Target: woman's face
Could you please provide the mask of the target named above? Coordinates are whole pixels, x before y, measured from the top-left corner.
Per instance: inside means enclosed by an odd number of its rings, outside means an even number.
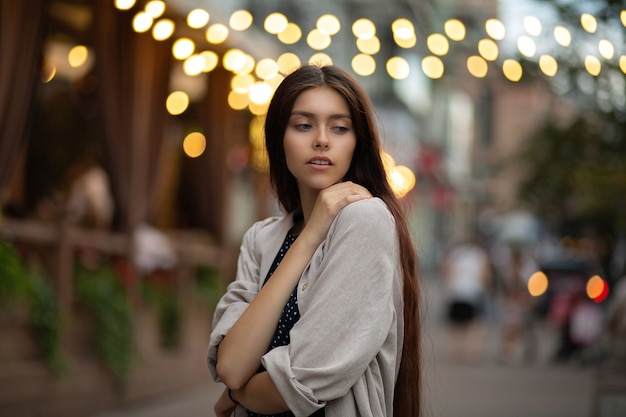
[[[287,166],[289,170],[296,179],[301,194],[306,193],[315,193],[341,181],[348,171],[356,145],[356,139],[348,106],[343,97],[333,89],[325,87],[317,87],[303,91],[295,101],[285,133],[283,142]]]

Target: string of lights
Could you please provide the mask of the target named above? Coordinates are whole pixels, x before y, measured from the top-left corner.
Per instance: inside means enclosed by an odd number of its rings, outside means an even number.
[[[275,59],[266,57],[256,61],[250,53],[240,48],[230,48],[221,57],[222,66],[234,74],[231,93],[228,102],[232,109],[249,109],[253,114],[262,115],[276,87],[284,76],[303,62],[323,64],[333,62],[333,57],[325,52],[346,24],[333,14],[324,14],[317,19],[315,27],[305,35],[302,29],[280,12],[272,12],[263,19],[263,29],[284,45],[286,51]],[[505,78],[513,83],[522,80],[524,70],[520,59],[535,60],[541,73],[547,77],[554,77],[559,71],[558,57],[547,53],[538,53],[538,43],[546,40],[538,37],[546,32],[539,17],[525,16],[522,23],[527,34],[518,37],[516,56],[504,56],[498,43],[504,39],[507,31],[505,25],[495,17],[484,21],[484,36],[474,45],[465,45],[465,51],[475,51],[466,57],[467,72],[477,78],[486,78],[492,66],[497,65]],[[212,71],[220,62],[220,57],[210,47],[226,43],[231,31],[246,32],[253,24],[255,18],[248,10],[237,10],[231,14],[228,22],[212,22],[210,10],[197,8],[187,12],[186,23],[190,28],[204,32],[208,48],[200,51],[201,46],[188,37],[178,38],[173,44],[172,55],[182,62],[184,73],[191,77]],[[444,76],[446,66],[444,59],[450,53],[452,43],[470,42],[465,24],[456,18],[445,21],[442,33],[432,33],[423,40],[426,53],[421,59],[421,68],[413,68],[402,54],[391,56],[385,63],[385,72],[394,79],[402,80],[408,77],[411,71],[421,70],[426,77],[435,80]],[[375,24],[370,19],[360,18],[349,24],[358,52],[351,60],[352,69],[358,76],[372,76],[377,70],[375,56],[382,48]],[[162,17],[167,7],[164,0],[151,0],[133,18],[133,29],[139,33],[151,31],[155,40],[162,41],[176,35],[174,20]],[[580,62],[591,76],[598,76],[604,66],[613,65],[626,74],[626,55],[617,52],[613,41],[603,37],[596,41],[596,50],[587,51]],[[409,51],[419,45],[413,23],[408,18],[400,18],[390,23],[395,49]],[[573,40],[572,32],[566,25],[558,24],[551,29],[553,43],[563,48],[571,47]],[[584,12],[580,17],[580,25],[589,36],[599,33],[598,18]],[[297,43],[304,38],[311,53],[307,59],[287,49]],[[135,4],[135,0],[114,0],[118,10],[130,10]],[[173,104],[183,105],[186,101],[173,99],[170,111],[174,115],[182,111]],[[619,18],[622,26],[626,26],[626,10],[622,10]]]

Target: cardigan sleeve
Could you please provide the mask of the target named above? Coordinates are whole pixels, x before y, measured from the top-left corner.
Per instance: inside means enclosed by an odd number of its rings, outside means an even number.
[[[396,372],[398,338],[397,315],[402,315],[402,306],[398,293],[401,285],[397,237],[394,219],[384,203],[377,198],[351,203],[339,213],[329,231],[327,238],[311,261],[299,284],[298,294],[301,317],[292,330],[290,344],[272,350],[263,357],[263,363],[275,385],[295,415],[309,415],[329,401],[344,396],[365,373]],[[371,390],[384,390],[379,385]],[[392,369],[379,369],[384,366]]]
[[[255,247],[257,233],[267,221],[256,223],[244,234],[237,263],[237,272],[236,279],[229,284],[225,293],[216,306],[213,316],[212,331],[210,337],[207,356],[207,362],[212,375],[215,381],[220,382],[216,371],[217,355],[217,350],[222,340],[230,329],[243,313],[259,291],[260,253]]]

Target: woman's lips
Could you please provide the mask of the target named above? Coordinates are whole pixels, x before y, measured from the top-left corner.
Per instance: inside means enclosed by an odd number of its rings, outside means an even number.
[[[311,158],[308,163],[310,164],[325,165],[332,165],[332,161],[329,157],[325,156],[316,156],[312,158]]]

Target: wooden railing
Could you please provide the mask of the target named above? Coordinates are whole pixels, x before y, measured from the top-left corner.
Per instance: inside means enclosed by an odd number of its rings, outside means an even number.
[[[137,342],[149,350],[149,354],[136,364],[126,384],[125,393],[121,394],[111,388],[109,377],[95,362],[87,362],[81,357],[76,359],[69,375],[58,381],[49,375],[44,364],[34,361],[26,362],[23,354],[16,360],[7,357],[0,373],[0,389],[6,390],[7,395],[0,395],[0,409],[10,410],[10,414],[16,416],[39,415],[49,417],[56,415],[79,417],[95,412],[94,407],[116,407],[130,400],[146,399],[170,389],[175,389],[209,380],[208,371],[202,366],[210,328],[212,307],[194,300],[192,292],[197,268],[203,265],[217,269],[219,281],[229,280],[233,258],[227,249],[221,247],[207,234],[193,230],[164,231],[177,255],[177,263],[173,271],[176,295],[181,301],[184,316],[180,349],[173,351],[160,350],[159,346],[145,345],[159,341],[153,332],[156,327],[154,315],[141,300],[140,280],[135,280],[137,287],[128,289],[130,298],[136,297],[139,303],[131,303],[139,331]],[[22,249],[46,255],[45,273],[53,281],[62,321],[62,346],[70,348],[66,352],[76,352],[76,332],[84,331],[85,321],[71,316],[77,312],[74,296],[74,267],[81,250],[92,249],[106,257],[133,261],[133,237],[129,235],[33,220],[20,220],[0,217],[0,241],[13,242]],[[17,347],[2,351],[13,352],[24,344],[25,331],[19,331],[15,341]],[[81,390],[81,396],[74,395],[75,390]],[[2,343],[12,343],[10,338]],[[85,388],[86,377],[89,382]]]
[[[93,229],[88,229],[62,223],[55,223],[32,220],[18,220],[5,217],[0,219],[0,239],[5,241],[38,245],[47,247],[53,251],[53,262],[48,266],[50,277],[53,281],[57,293],[61,315],[67,318],[73,302],[73,273],[76,249],[93,249],[105,255],[125,257],[132,259],[134,249],[132,235]],[[230,270],[231,257],[227,248],[221,247],[210,235],[194,230],[173,230],[163,232],[169,239],[176,253],[178,261],[177,267],[181,279],[188,275],[187,270],[200,266],[209,266],[222,271]]]

